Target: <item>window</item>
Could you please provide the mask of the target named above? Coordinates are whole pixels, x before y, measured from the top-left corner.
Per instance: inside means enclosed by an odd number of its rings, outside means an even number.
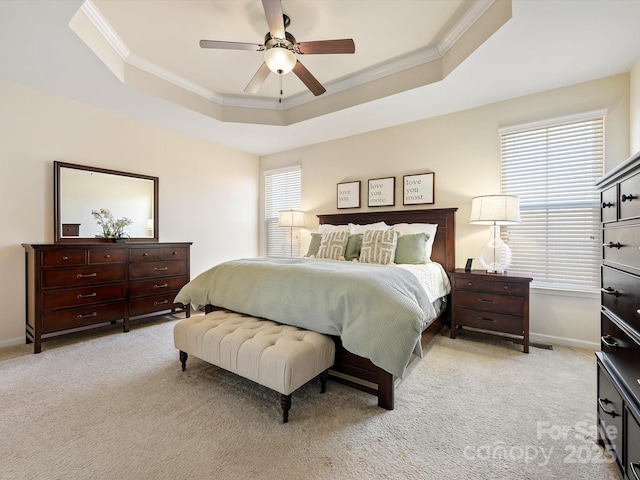
[[[533,286],[557,289],[593,291],[599,289],[601,247],[600,220],[600,196],[594,185],[603,172],[604,152],[604,112],[592,112],[581,116],[533,126],[500,130],[501,142],[502,176],[501,181],[502,193],[520,196],[522,224],[504,228],[502,233],[512,250],[513,258],[510,268],[515,271],[533,272]]]
[[[265,215],[266,255],[278,257],[299,256],[300,252],[299,239],[296,239],[296,230],[278,226],[279,212],[283,210],[299,210],[301,201],[301,170],[299,166],[289,168],[269,171],[265,171]]]

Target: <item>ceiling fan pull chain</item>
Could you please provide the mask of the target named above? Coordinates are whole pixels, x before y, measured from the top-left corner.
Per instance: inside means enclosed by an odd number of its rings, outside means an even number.
[[[282,74],[280,74],[278,75],[279,79],[279,90],[280,94],[279,99],[279,104],[283,103],[282,102],[282,97],[283,93],[282,86]]]

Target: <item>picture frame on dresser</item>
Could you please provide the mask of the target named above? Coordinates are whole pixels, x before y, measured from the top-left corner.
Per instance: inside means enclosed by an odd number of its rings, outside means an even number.
[[[369,179],[368,184],[368,206],[372,207],[395,206],[395,177],[386,177],[384,178]]]

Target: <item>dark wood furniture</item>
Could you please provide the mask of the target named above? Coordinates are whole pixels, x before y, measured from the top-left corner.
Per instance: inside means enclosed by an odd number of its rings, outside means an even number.
[[[88,329],[122,327],[125,332],[129,330],[131,323],[152,316],[183,311],[189,316],[189,307],[172,303],[177,291],[190,280],[190,243],[123,243],[24,244],[26,261],[26,341],[34,344],[34,353],[40,353],[42,342],[65,335]]]
[[[436,236],[434,241],[431,259],[441,264],[446,271],[454,270],[455,266],[455,214],[457,208],[441,209],[401,210],[381,212],[376,211],[368,212],[356,212],[340,214],[317,215],[321,224],[329,224],[342,225],[350,223],[359,224],[368,224],[383,221],[390,225],[401,223],[425,223],[438,224]],[[330,372],[330,377],[334,380],[360,390],[378,396],[378,406],[390,410],[394,409],[394,398],[395,386],[397,379],[390,373],[374,365],[370,360],[354,354],[344,349],[339,338],[335,338],[336,344],[336,361]],[[448,319],[448,309],[431,322],[422,333],[422,344],[423,348],[435,337]]]
[[[614,169],[598,181],[597,186],[601,191],[602,208],[601,213],[603,240],[601,299],[601,352],[596,353],[598,378],[597,406],[598,442],[610,452],[620,477],[629,480],[640,480],[640,152]]]
[[[489,273],[480,270],[466,271],[462,269],[457,269],[449,273],[452,287],[451,298],[451,326],[450,337],[455,339],[457,330],[461,330],[497,336],[522,344],[524,353],[529,353],[529,287],[532,277],[529,273],[506,272],[501,274]]]

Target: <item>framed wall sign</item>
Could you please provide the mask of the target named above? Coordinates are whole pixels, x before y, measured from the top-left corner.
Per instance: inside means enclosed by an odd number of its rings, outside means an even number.
[[[428,204],[434,204],[434,180],[435,174],[433,173],[428,173],[412,175],[405,175],[403,178],[403,205]]]
[[[387,206],[395,206],[395,177],[387,177],[389,178],[371,179],[368,182],[368,207]]]
[[[360,193],[361,181],[352,181],[354,182],[341,183],[337,184],[337,209],[356,208],[360,208],[360,200],[361,196]]]

